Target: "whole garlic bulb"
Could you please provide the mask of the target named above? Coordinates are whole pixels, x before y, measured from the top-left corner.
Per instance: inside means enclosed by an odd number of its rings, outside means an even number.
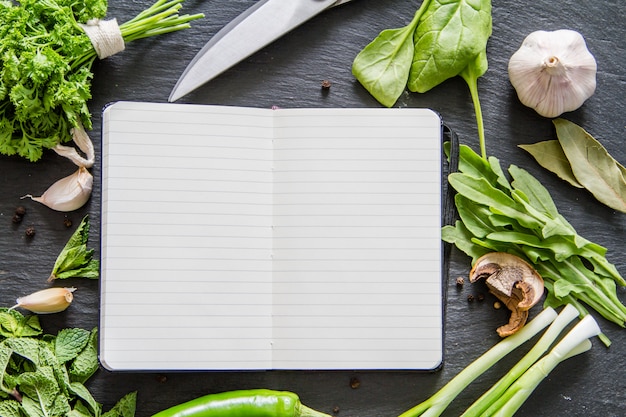
[[[508,70],[510,80],[517,93],[518,97],[523,104],[534,109],[541,115],[545,117],[556,117],[565,112],[576,110],[595,92],[597,64],[594,57],[588,50],[583,36],[579,32],[563,29],[554,31],[536,31],[527,36],[519,50],[513,54],[509,61]]]

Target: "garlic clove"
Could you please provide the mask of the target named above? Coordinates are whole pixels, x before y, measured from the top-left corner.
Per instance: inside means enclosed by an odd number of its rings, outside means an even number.
[[[518,97],[523,104],[534,109],[541,115],[545,117],[556,117],[565,112],[576,110],[595,92],[597,65],[594,57],[588,50],[584,39],[581,34],[575,31],[564,29],[550,32],[546,31],[536,31],[527,36],[519,50],[511,56],[508,67],[509,78],[517,93]]]
[[[52,148],[56,153],[69,159],[75,164],[80,167],[82,166],[90,169],[95,163],[95,152],[93,143],[81,123],[79,125],[71,130],[73,141],[85,155],[85,157],[81,156],[74,147],[66,146],[58,144]]]
[[[89,200],[93,186],[93,177],[89,171],[84,167],[79,167],[75,173],[59,180],[53,184],[39,197],[34,197],[29,194],[21,198],[30,198],[45,205],[54,210],[65,212],[73,211],[83,206]]]
[[[73,300],[73,293],[77,288],[72,287],[70,288],[50,288],[38,291],[27,296],[18,298],[15,306],[10,308],[13,309],[18,307],[23,308],[37,314],[47,314],[61,312],[68,308]]]

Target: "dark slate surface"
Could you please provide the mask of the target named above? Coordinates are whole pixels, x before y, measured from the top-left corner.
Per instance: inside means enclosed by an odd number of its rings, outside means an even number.
[[[486,128],[488,153],[500,159],[504,165],[518,164],[537,176],[550,191],[560,211],[583,236],[608,248],[608,258],[625,274],[624,246],[626,216],[604,207],[583,190],[575,189],[540,168],[518,145],[555,138],[551,122],[521,105],[507,79],[507,61],[526,35],[535,30],[575,29],[583,34],[599,65],[597,93],[580,109],[565,116],[591,132],[619,162],[626,162],[624,104],[625,91],[624,8],[621,0],[586,0],[536,1],[494,2],[494,30],[488,46],[489,70],[479,83]],[[107,410],[125,393],[138,389],[138,417],[144,417],[169,406],[211,392],[258,387],[296,391],[307,405],[329,412],[337,407],[339,416],[395,416],[425,399],[499,339],[493,330],[507,319],[507,312],[493,310],[491,296],[482,303],[467,303],[467,295],[485,290],[467,285],[459,291],[453,279],[468,272],[468,258],[453,250],[447,292],[445,328],[445,364],[439,372],[245,372],[213,373],[109,373],[101,369],[88,385]],[[350,70],[353,57],[383,29],[407,25],[420,2],[403,0],[360,0],[322,14],[185,98],[180,102],[268,107],[373,107],[379,104],[354,80]],[[16,297],[42,288],[55,259],[72,231],[62,224],[66,216],[77,224],[85,213],[92,218],[91,246],[98,248],[100,190],[97,186],[88,205],[69,214],[54,212],[34,202],[19,200],[24,193],[40,194],[54,181],[74,171],[72,164],[49,152],[36,164],[17,158],[0,156],[0,305],[11,306]],[[124,52],[96,64],[91,107],[95,129],[89,133],[99,151],[101,110],[107,103],[119,100],[164,101],[188,62],[212,34],[255,2],[251,0],[187,0],[184,12],[207,14],[188,31],[130,43]],[[541,385],[517,415],[523,416],[623,416],[626,402],[626,332],[600,318],[601,326],[614,343],[608,350],[595,339],[593,350],[560,365]],[[405,93],[396,105],[400,107],[430,107],[441,113],[445,122],[459,134],[461,142],[478,149],[472,104],[465,83],[457,77],[423,95]],[[72,280],[66,284],[78,287],[74,304],[64,313],[42,317],[43,326],[49,334],[68,326],[91,328],[98,325],[98,281]],[[445,415],[456,416],[520,357],[518,353],[498,364],[461,395]],[[109,16],[124,22],[150,4],[149,0],[110,1]],[[21,203],[29,210],[23,224],[16,226],[10,221],[14,210]],[[319,83],[325,78],[333,82],[329,94],[322,94]],[[32,240],[24,237],[24,228],[33,224],[38,232]],[[618,296],[626,301],[626,292],[622,287]],[[355,377],[360,383],[356,389],[350,385]],[[98,183],[100,168],[92,169]]]

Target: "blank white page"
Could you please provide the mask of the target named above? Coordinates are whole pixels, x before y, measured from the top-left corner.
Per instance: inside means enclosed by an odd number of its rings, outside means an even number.
[[[397,369],[433,369],[442,359],[441,206],[441,120],[432,111],[416,109],[260,109],[218,106],[117,102],[103,112],[100,360],[110,370]]]
[[[442,360],[441,208],[441,120],[433,111],[418,109],[286,109],[276,113],[274,151],[274,257],[273,348],[275,369],[431,369],[437,367]]]
[[[271,367],[272,285],[271,281],[272,159],[271,143],[272,123],[266,112],[254,109],[119,102],[108,107],[103,113],[102,212],[102,254],[100,348],[101,361],[108,369],[267,369]]]

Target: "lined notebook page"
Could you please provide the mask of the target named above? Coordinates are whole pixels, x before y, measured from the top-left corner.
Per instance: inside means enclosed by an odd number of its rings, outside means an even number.
[[[272,213],[272,119],[253,109],[205,108],[198,106],[159,105],[134,103],[115,103],[103,113],[102,219],[101,362],[110,369],[265,369],[271,367],[272,289],[271,265]]]
[[[422,369],[435,367],[441,360],[441,267],[440,233],[441,199],[440,119],[429,110],[347,109],[296,109],[276,112],[274,151],[274,322],[274,367],[281,368],[379,369]]]
[[[102,273],[101,360],[108,369],[159,369],[432,369],[440,363],[442,351],[440,216],[440,119],[427,109],[304,109],[278,110],[172,104],[116,103],[105,110],[103,129]]]

